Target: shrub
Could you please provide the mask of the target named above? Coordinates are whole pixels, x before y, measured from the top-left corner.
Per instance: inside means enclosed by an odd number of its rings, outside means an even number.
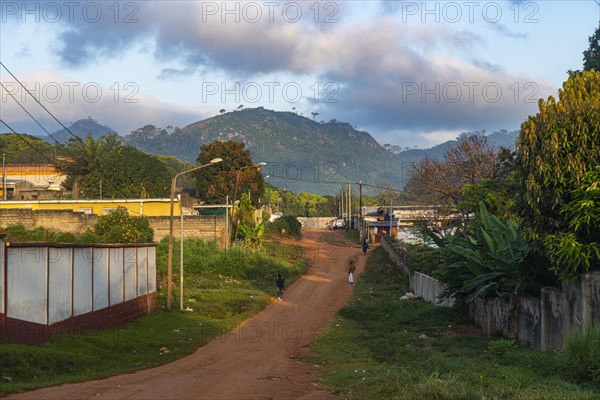
[[[568,379],[576,383],[591,387],[597,390],[600,389],[600,329],[594,328],[587,328],[583,330],[573,332],[567,341],[566,346],[561,355],[561,363],[563,372]]]
[[[108,215],[100,216],[92,228],[92,232],[96,235],[103,237],[104,242],[111,243],[152,243],[154,232],[150,226],[147,218],[140,216],[130,216],[127,209],[123,207],[119,207]]]
[[[292,216],[283,216],[278,218],[272,222],[267,222],[265,225],[265,233],[270,236],[286,236],[301,239],[301,230],[302,226],[296,217]]]

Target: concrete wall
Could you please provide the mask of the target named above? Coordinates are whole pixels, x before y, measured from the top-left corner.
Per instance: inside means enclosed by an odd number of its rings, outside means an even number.
[[[42,210],[20,209],[0,209],[0,226],[5,227],[7,226],[21,224],[27,229],[34,229],[40,227],[50,230],[62,231],[77,234],[81,234],[96,221],[97,216],[74,212],[70,210]]]
[[[224,246],[225,234],[225,216],[214,216],[194,215],[192,216],[184,216],[184,237],[188,238],[193,237],[203,239],[204,241],[217,242],[219,245]],[[168,236],[169,232],[169,217],[148,217],[151,226],[154,230],[155,236],[155,240],[158,241],[162,238]],[[180,219],[176,218],[174,224],[174,235],[178,238],[180,234]]]
[[[600,270],[584,275],[579,281],[563,286],[562,290],[550,287],[541,289],[541,299],[526,296],[519,298],[517,339],[543,350],[563,347],[572,332],[590,326],[600,328]],[[511,301],[515,301],[514,297],[509,300],[497,299],[477,299],[469,304],[469,312],[475,323],[480,326],[485,334],[492,335],[498,332],[504,335],[508,334],[508,317]],[[406,261],[404,248],[390,243],[388,237],[383,237],[382,244],[392,260],[410,277],[410,286],[413,293],[431,302],[437,302],[443,287],[440,282],[426,275],[412,271]],[[450,306],[452,302],[448,301],[441,305]]]
[[[390,243],[389,238],[382,235],[381,243],[392,261],[401,268],[405,275],[409,277],[410,288],[413,293],[427,301],[446,307],[452,307],[454,302],[453,299],[447,299],[442,302],[439,298],[444,289],[443,284],[434,278],[416,271],[412,270],[406,259],[406,251],[402,246],[397,243]]]
[[[304,228],[311,229],[330,229],[330,223],[337,217],[296,217],[302,223]]]
[[[83,332],[81,323],[85,322],[90,328],[97,327],[102,329],[135,319],[156,309],[156,254],[154,245],[76,245],[28,243],[12,243],[8,245],[0,243],[3,253],[0,271],[0,296],[3,300],[0,310],[0,338],[26,344],[40,344],[66,329],[71,330],[76,326]]]
[[[20,209],[0,209],[0,227],[21,224],[30,229],[41,227],[49,230],[69,232],[77,235],[81,234],[95,223],[99,216],[92,214],[86,214],[69,210],[42,210]],[[204,216],[194,215],[184,217],[184,237],[196,237],[208,241],[215,241],[224,247],[225,233],[225,216]],[[155,233],[155,242],[169,235],[169,217],[149,216],[149,222]],[[174,234],[179,238],[180,226],[180,221],[178,216],[174,222]]]

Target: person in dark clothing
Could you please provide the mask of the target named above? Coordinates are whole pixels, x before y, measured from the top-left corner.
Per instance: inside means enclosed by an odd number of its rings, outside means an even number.
[[[362,249],[365,256],[369,247],[367,242],[366,239],[364,239],[362,245]]]
[[[284,280],[283,276],[279,273],[277,274],[276,283],[278,296],[278,300],[281,300],[283,294],[284,288]]]

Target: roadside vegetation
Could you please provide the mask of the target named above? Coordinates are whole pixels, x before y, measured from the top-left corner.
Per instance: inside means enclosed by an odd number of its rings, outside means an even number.
[[[310,361],[320,366],[320,377],[325,386],[335,393],[351,399],[598,399],[600,387],[587,384],[578,385],[567,372],[578,359],[567,352],[550,351],[542,352],[507,339],[482,337],[459,310],[438,307],[420,300],[402,301],[398,299],[408,291],[408,281],[393,265],[381,247],[373,252],[355,290],[355,298],[336,317],[311,348],[317,354]],[[582,376],[599,372],[581,363]],[[585,355],[573,350],[581,357]]]
[[[241,244],[226,253],[211,243],[204,243],[198,240],[185,240],[184,245],[185,274],[184,311],[178,311],[179,297],[173,297],[173,311],[165,311],[166,297],[166,272],[168,241],[164,240],[159,243],[157,250],[158,312],[121,328],[86,334],[62,335],[39,347],[13,344],[2,342],[0,346],[0,394],[66,383],[96,379],[152,367],[175,360],[191,353],[214,337],[233,328],[243,321],[262,310],[273,298],[274,279],[278,272],[283,273],[289,285],[306,271],[307,265],[303,249],[296,245],[264,242],[262,246],[252,246]],[[176,242],[174,254],[174,265],[179,265],[179,246]],[[174,274],[173,281],[178,283],[180,275]],[[179,290],[172,290],[178,296]]]
[[[27,229],[22,225],[15,225],[7,226],[3,228],[0,225],[0,232],[6,235],[6,240],[10,242],[41,242],[64,243],[93,244],[92,243],[153,243],[154,232],[149,223],[147,217],[130,216],[126,208],[122,207],[118,207],[112,212],[106,215],[100,216],[93,225],[80,235],[77,235],[67,232],[45,229],[41,227],[33,229]]]

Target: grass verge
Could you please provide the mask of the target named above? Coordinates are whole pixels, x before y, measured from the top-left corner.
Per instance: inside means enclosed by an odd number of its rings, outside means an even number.
[[[37,347],[5,343],[0,343],[0,393],[9,393],[65,383],[96,379],[152,367],[169,362],[189,354],[216,336],[233,328],[246,319],[262,310],[273,298],[275,274],[283,272],[288,286],[306,271],[307,265],[303,249],[296,245],[264,243],[263,248],[237,247],[226,253],[214,246],[197,240],[185,240],[184,245],[185,275],[185,288],[184,307],[192,311],[165,311],[167,242],[160,242],[157,251],[157,270],[160,289],[158,293],[159,311],[124,327],[90,334],[62,335],[43,346]],[[173,265],[179,266],[179,247],[177,243]],[[179,309],[179,298],[173,298],[173,309]],[[174,274],[173,282],[179,282],[179,276]]]
[[[325,386],[335,393],[351,399],[590,399],[600,398],[600,393],[569,383],[561,375],[557,352],[542,352],[501,339],[495,340],[479,336],[464,317],[450,309],[435,306],[422,301],[400,301],[399,297],[408,290],[407,281],[393,265],[382,248],[378,248],[369,259],[367,268],[355,288],[355,299],[341,311],[319,339],[311,346],[317,356],[310,360],[320,366],[320,376]]]

